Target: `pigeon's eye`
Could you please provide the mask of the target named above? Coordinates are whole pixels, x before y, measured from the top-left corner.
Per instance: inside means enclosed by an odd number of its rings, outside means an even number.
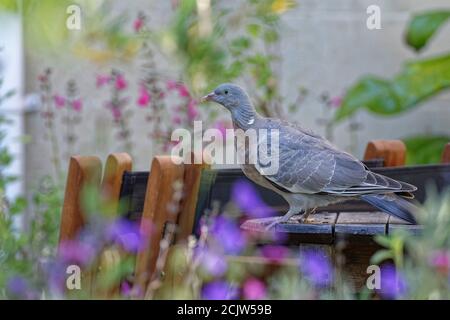
[[[224,93],[225,94],[227,95],[228,94],[228,90],[225,90]]]

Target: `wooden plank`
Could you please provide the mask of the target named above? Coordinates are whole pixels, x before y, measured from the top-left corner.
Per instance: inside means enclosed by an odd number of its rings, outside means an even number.
[[[389,216],[385,213],[381,212],[341,212],[339,216],[335,225],[335,232],[336,236],[339,234],[363,235],[367,235],[386,234],[386,225],[388,221]]]
[[[63,241],[75,239],[78,233],[86,221],[86,215],[81,204],[81,197],[83,189],[86,185],[100,186],[100,182],[102,166],[101,161],[98,157],[90,156],[74,156],[70,158],[68,174],[62,211],[60,228],[59,243]]]
[[[441,162],[444,163],[450,163],[450,141],[449,144],[448,142],[444,148],[442,155]]]
[[[143,233],[147,232],[149,223],[153,225],[148,247],[137,254],[135,271],[136,281],[136,285],[138,285],[138,290],[144,293],[151,278],[155,270],[156,264],[160,251],[160,242],[162,238],[163,231],[167,222],[176,223],[178,212],[172,212],[171,203],[174,193],[173,187],[176,182],[182,182],[184,175],[184,166],[175,162],[170,156],[157,156],[152,160],[150,175],[148,181],[145,202],[141,222],[141,228]]]
[[[398,230],[404,230],[409,232],[413,234],[420,234],[423,229],[423,226],[419,225],[408,224],[403,220],[393,216],[390,216],[388,222],[387,231],[388,235]]]
[[[109,155],[106,161],[102,184],[102,192],[109,206],[110,205],[115,207],[113,209],[116,213],[119,202],[120,194],[122,184],[122,180],[124,172],[132,170],[132,159],[130,155],[126,153],[114,153]]]
[[[401,166],[405,165],[406,155],[406,147],[404,143],[400,140],[372,140],[367,144],[364,156],[364,160],[377,159],[381,158],[384,159],[384,165],[387,167],[397,166]]]

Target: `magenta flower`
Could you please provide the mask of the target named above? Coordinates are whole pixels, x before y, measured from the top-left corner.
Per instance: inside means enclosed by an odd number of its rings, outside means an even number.
[[[262,247],[261,252],[262,256],[266,259],[271,262],[278,263],[282,262],[285,258],[287,258],[289,254],[289,250],[288,248],[284,246],[270,245],[266,245]]]
[[[300,267],[301,271],[309,281],[317,287],[324,287],[328,285],[332,282],[333,278],[333,269],[328,257],[326,253],[322,250],[305,249],[301,252],[300,259]]]
[[[111,110],[113,117],[114,121],[119,122],[122,117],[122,113],[120,109],[116,108],[112,108]]]
[[[230,128],[230,124],[224,121],[218,120],[213,126],[213,127],[221,132],[222,137],[226,137],[226,130]]]
[[[65,98],[62,96],[57,94],[55,95],[54,95],[53,99],[56,107],[59,109],[65,106]]]
[[[450,253],[444,250],[438,250],[440,251],[435,251],[430,255],[429,260],[429,264],[435,268],[436,268],[438,272],[444,275],[448,275],[450,268]]]
[[[188,104],[187,109],[187,113],[189,120],[193,120],[198,116],[198,112],[197,103],[195,100],[191,99]]]
[[[182,84],[179,84],[177,88],[178,92],[181,98],[182,97],[186,97],[184,98],[190,97],[190,94],[188,89],[186,85]]]
[[[338,96],[331,98],[330,101],[330,106],[335,107],[333,108],[338,108],[342,105],[343,99],[342,97]]]
[[[106,75],[97,75],[96,80],[96,84],[97,88],[99,88],[103,86],[109,82],[111,78],[110,76]]]
[[[82,266],[87,265],[91,263],[95,256],[95,249],[92,245],[76,240],[68,240],[62,242],[59,247],[59,258],[63,263],[68,264],[76,264]]]
[[[243,212],[252,218],[261,218],[276,215],[275,211],[269,206],[264,203],[261,199],[257,191],[253,185],[249,181],[241,179],[233,185],[232,192],[232,200],[239,208]]]
[[[146,90],[145,86],[141,86],[139,96],[137,102],[138,106],[143,107],[145,107],[149,104],[151,100],[151,96],[147,89]]]
[[[177,88],[178,87],[178,83],[176,81],[172,80],[168,80],[166,84],[168,90],[173,90]]]
[[[113,242],[121,246],[126,251],[135,253],[145,248],[148,244],[147,237],[141,234],[139,224],[135,222],[129,221],[125,219],[121,218],[116,220],[107,228],[106,235],[108,240]]]
[[[229,218],[222,215],[216,218],[213,223],[211,229],[211,234],[223,248],[226,254],[237,254],[241,252],[245,248],[246,244],[246,237],[235,221]]]
[[[118,90],[122,90],[126,88],[127,86],[127,82],[124,76],[120,74],[116,76],[115,83],[115,88]]]
[[[135,32],[139,32],[142,28],[144,24],[144,20],[142,18],[138,17],[134,22],[133,24],[133,28]]]
[[[258,300],[266,298],[267,290],[266,291],[266,286],[264,282],[256,278],[250,278],[245,281],[245,282],[243,286],[243,295],[245,299],[252,300]]]
[[[172,123],[177,125],[181,124],[182,121],[180,116],[176,115],[175,114],[172,118]]]
[[[237,289],[233,287],[228,283],[224,281],[215,281],[205,284],[202,289],[201,295],[202,299],[209,300],[225,300],[236,299],[238,295]]]
[[[82,108],[82,103],[81,99],[77,99],[73,101],[72,102],[72,107],[74,111],[80,112]]]
[[[381,286],[379,290],[380,295],[385,299],[395,299],[400,298],[407,293],[407,285],[406,280],[401,273],[398,272],[392,264],[388,264],[381,267],[381,280],[380,284]]]

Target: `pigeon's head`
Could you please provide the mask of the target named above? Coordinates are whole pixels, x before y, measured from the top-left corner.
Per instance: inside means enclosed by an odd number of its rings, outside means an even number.
[[[233,84],[226,83],[218,86],[214,91],[207,95],[202,98],[202,101],[213,101],[222,105],[231,111],[232,109],[247,105],[251,104],[250,103],[249,97],[243,89],[237,85]]]

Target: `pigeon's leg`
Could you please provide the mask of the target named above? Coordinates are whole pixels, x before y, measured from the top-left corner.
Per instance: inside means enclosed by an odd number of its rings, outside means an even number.
[[[302,216],[300,221],[303,223],[307,223],[307,219],[311,213],[312,214],[315,213],[315,212],[317,208],[315,207],[316,208],[312,208],[305,210],[305,212]]]
[[[288,212],[283,216],[277,218],[264,229],[269,230],[276,226],[277,224],[286,222],[294,215],[298,214],[298,211],[292,208],[288,210]]]

